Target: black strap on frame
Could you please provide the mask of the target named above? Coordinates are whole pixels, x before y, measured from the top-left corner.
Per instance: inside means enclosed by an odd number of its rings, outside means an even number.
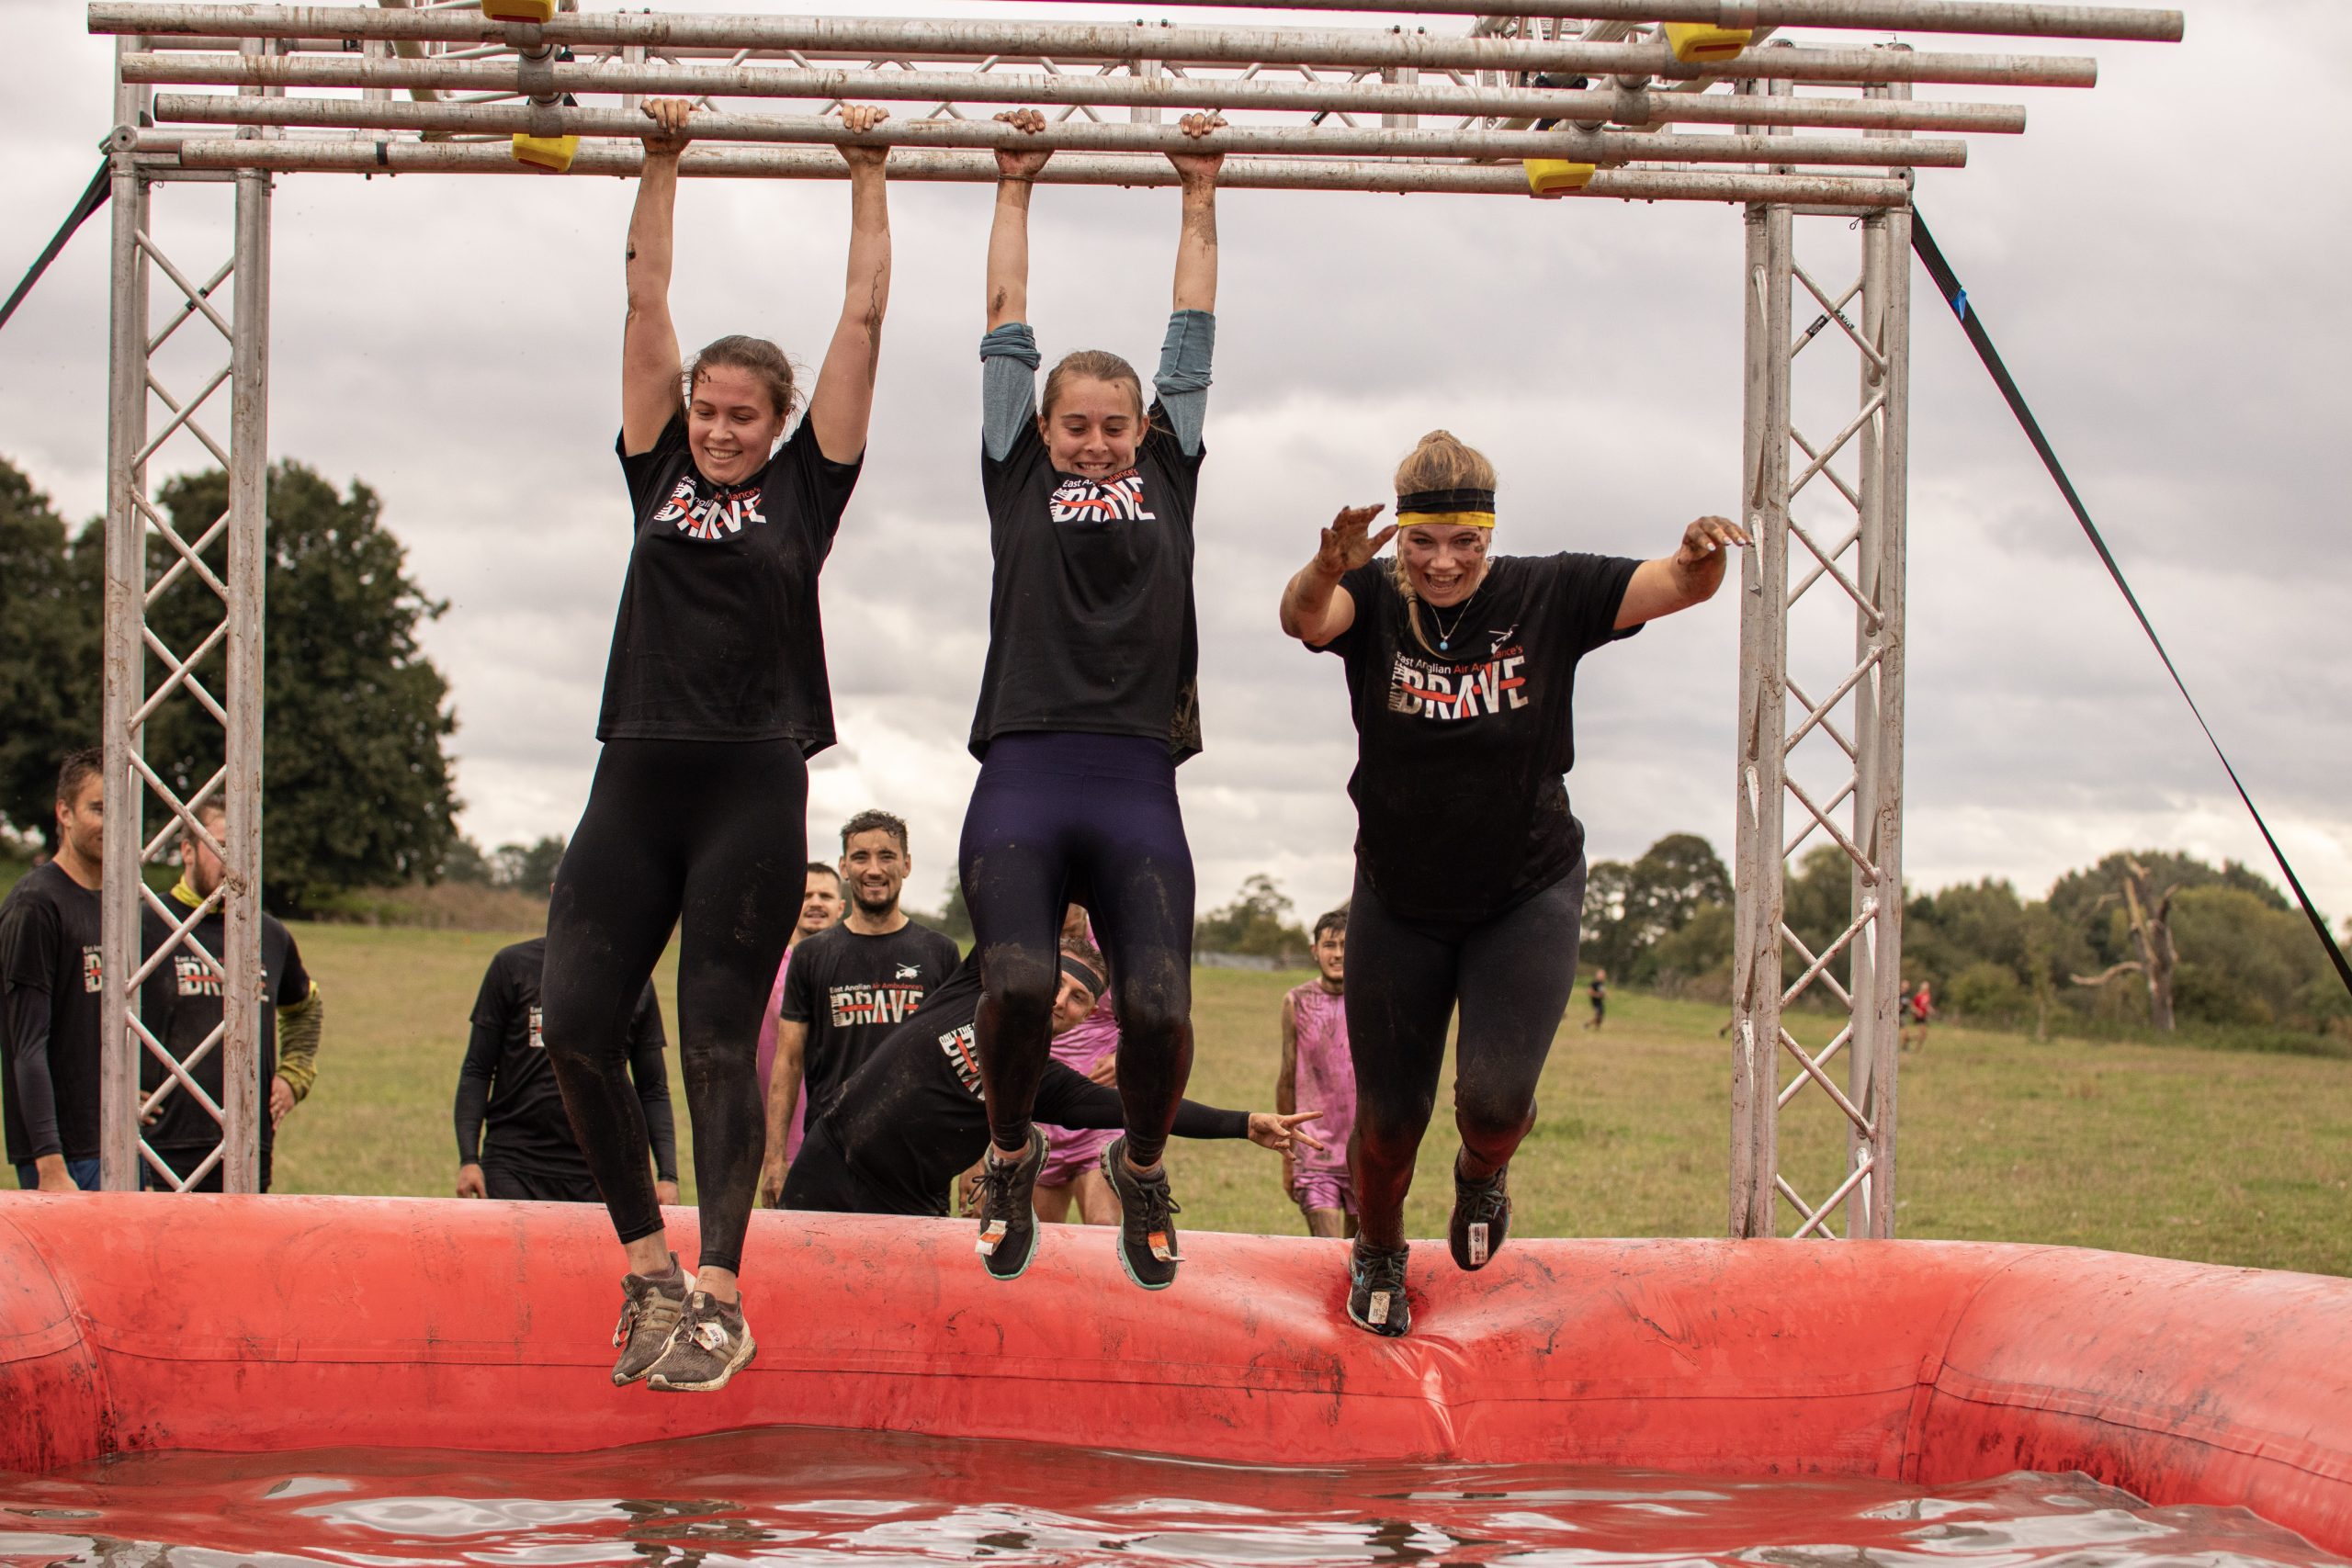
[[[103,162],[57,231],[4,304],[0,304],[0,327],[4,327],[41,276],[84,221],[107,201],[111,187],[111,164]]]

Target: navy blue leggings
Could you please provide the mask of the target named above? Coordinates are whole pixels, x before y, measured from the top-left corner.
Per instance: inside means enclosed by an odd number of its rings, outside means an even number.
[[[1086,906],[1108,962],[1120,1040],[1118,1085],[1131,1160],[1146,1167],[1159,1160],[1189,1076],[1193,1052],[1189,986],[1195,879],[1166,743],[1148,738],[1068,733],[1027,733],[999,737],[990,743],[964,821],[958,868],[981,965],[983,994],[976,1024],[976,1042],[992,1136],[1001,1149],[1024,1145],[1038,1085],[1049,1057],[1051,1009],[1058,985],[1058,933],[1069,901]]]

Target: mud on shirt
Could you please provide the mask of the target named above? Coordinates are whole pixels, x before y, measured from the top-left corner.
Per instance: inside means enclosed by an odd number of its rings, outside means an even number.
[[[1327,648],[1343,659],[1360,756],[1349,787],[1359,812],[1358,868],[1390,911],[1405,919],[1483,921],[1498,916],[1567,874],[1583,852],[1583,829],[1571,814],[1564,777],[1574,762],[1573,700],[1576,668],[1586,653],[1626,635],[1612,626],[1638,560],[1567,552],[1549,557],[1491,557],[1486,578],[1470,600],[1442,614],[1453,648],[1437,653],[1414,637],[1389,557],[1349,571],[1340,581],[1355,604],[1355,621]],[[1426,604],[1420,626],[1431,644],[1439,637]]]
[[[983,457],[983,477],[995,561],[989,615],[990,642],[968,746],[980,758],[998,734],[1048,731],[1142,736],[1163,740],[1179,763],[1201,750],[1197,691],[1198,637],[1193,587],[1194,505],[1204,449],[1186,454],[1158,407],[1133,468],[1100,480],[1057,472],[1034,421],[1027,421],[1002,460]]]
[[[781,1018],[808,1026],[803,1054],[803,1094],[809,1126],[832,1106],[843,1084],[877,1045],[956,971],[960,958],[956,943],[944,935],[911,920],[896,931],[881,936],[857,934],[845,920],[803,941],[795,950],[786,974]]]
[[[826,459],[806,418],[763,468],[741,485],[721,485],[703,476],[692,457],[682,411],[646,453],[620,456],[635,519],[636,537],[614,629],[597,739],[662,739],[744,741],[789,739],[809,756],[835,740],[819,604],[818,580],[861,467]]]

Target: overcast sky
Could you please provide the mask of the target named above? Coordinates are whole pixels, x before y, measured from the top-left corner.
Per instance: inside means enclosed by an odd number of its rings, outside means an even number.
[[[2052,45],[2100,58],[2096,91],[2032,91],[2026,136],[1974,138],[1969,169],[1922,172],[1919,202],[2243,774],[2324,908],[2352,914],[2352,809],[2346,807],[2352,466],[2346,185],[2327,154],[2352,103],[2339,75],[2278,71],[2335,0],[2221,0],[2191,8],[2186,44]],[[1238,192],[1221,197],[1220,334],[1199,517],[1205,750],[1181,776],[1204,908],[1264,869],[1310,914],[1345,895],[1353,819],[1343,788],[1353,753],[1338,667],[1279,637],[1274,599],[1338,504],[1385,500],[1393,462],[1438,424],[1485,448],[1502,471],[1500,549],[1662,553],[1698,513],[1737,510],[1741,216],[1730,206]],[[599,179],[317,176],[281,180],[277,203],[271,451],[378,489],[418,580],[451,607],[425,641],[453,686],[464,828],[484,845],[570,830],[585,796],[601,675],[630,531],[613,455],[627,183]],[[2250,820],[1923,272],[1915,271],[1906,875],[1915,887],[1998,875],[2038,894],[2057,873],[2128,844],[2270,864]],[[976,467],[984,187],[904,186],[894,191],[895,287],[866,469],[824,578],[824,612],[842,744],[815,761],[811,849],[855,808],[883,805],[914,824],[912,902],[936,904],[976,767],[963,750],[983,650],[989,559]],[[1597,857],[1630,857],[1667,831],[1696,830],[1730,853],[1737,610],[1729,592],[1585,666],[1571,793]],[[688,345],[732,331],[770,335],[813,366],[838,310],[847,192],[838,184],[691,182],[683,192],[673,309]],[[92,221],[0,340],[0,446],[77,522],[104,505],[106,222]],[[1032,313],[1046,354],[1104,345],[1148,366],[1164,322],[1177,216],[1174,193],[1043,189],[1035,201]],[[0,0],[13,55],[1,267],[13,281],[90,175],[108,118],[109,50],[62,0]],[[226,254],[227,199],[217,188],[164,188],[156,219],[166,251],[206,274]],[[1856,235],[1815,220],[1799,254],[1821,276],[1852,271]],[[1991,89],[1920,88],[1920,96],[2010,96]]]

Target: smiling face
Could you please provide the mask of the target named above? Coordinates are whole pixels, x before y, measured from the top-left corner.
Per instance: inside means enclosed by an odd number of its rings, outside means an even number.
[[[1133,383],[1070,374],[1055,389],[1050,410],[1040,417],[1040,432],[1047,446],[1050,461],[1057,471],[1096,480],[1107,479],[1135,466],[1136,451],[1148,428],[1142,414],[1138,389]]]
[[[1450,607],[1469,598],[1485,575],[1491,530],[1468,526],[1416,525],[1405,529],[1397,536],[1398,556],[1415,594],[1427,604],[1439,608]]]
[[[837,923],[842,917],[843,903],[842,879],[831,870],[810,869],[805,874],[804,897],[794,937],[795,942],[818,933]]]
[[[1346,935],[1343,928],[1327,928],[1317,936],[1314,945],[1313,955],[1321,977],[1330,987],[1337,988],[1344,984]]]
[[[720,484],[740,484],[760,471],[782,434],[787,418],[764,378],[740,367],[718,365],[697,370],[688,399],[688,443],[696,464],[706,477]]]
[[[910,857],[893,833],[886,829],[873,829],[849,835],[839,864],[844,883],[858,909],[868,918],[886,919],[898,908],[901,889],[911,869]]]

